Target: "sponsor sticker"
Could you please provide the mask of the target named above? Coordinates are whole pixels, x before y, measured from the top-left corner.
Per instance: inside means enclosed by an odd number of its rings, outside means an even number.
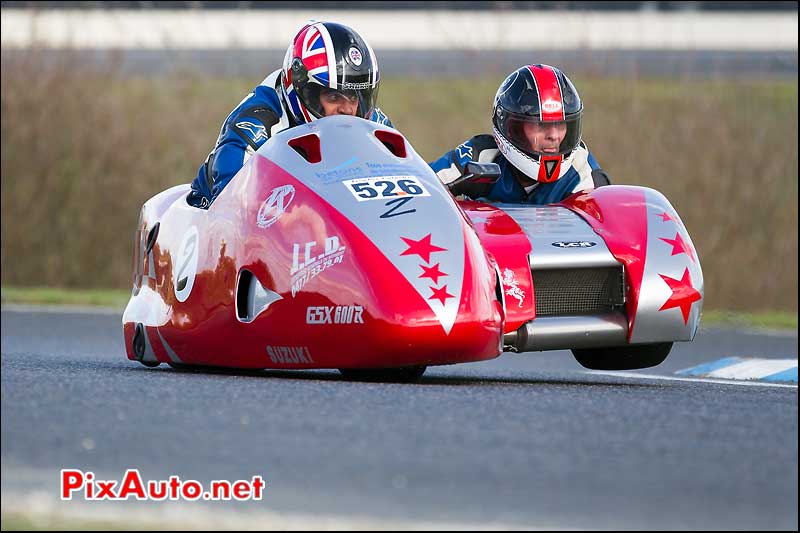
[[[304,364],[315,363],[307,346],[267,346],[266,351],[272,363],[295,364]]]
[[[596,245],[596,243],[589,241],[558,241],[552,243],[552,246],[563,248],[587,248],[592,247]]]
[[[455,149],[460,160],[471,160],[473,156],[473,148],[468,142],[464,142]]]
[[[318,255],[313,252],[321,246],[315,241],[307,242],[302,245],[298,243],[293,244],[293,255],[292,266],[290,270],[292,291],[293,297],[311,280],[326,270],[343,261],[346,247],[341,246],[337,236],[326,237],[322,247],[323,251]]]
[[[285,185],[273,189],[267,199],[262,203],[257,214],[257,226],[265,229],[275,223],[286,210],[291,203],[295,195],[295,188],[291,185]]]
[[[562,105],[560,101],[551,99],[549,100],[545,100],[542,104],[542,110],[547,113],[551,113],[560,112],[562,109]]]
[[[359,305],[344,306],[338,305],[336,306],[313,306],[307,308],[306,319],[306,324],[363,324],[363,307]]]
[[[360,202],[374,200],[382,200],[407,197],[420,196],[431,196],[417,177],[408,175],[401,175],[399,176],[384,176],[352,179],[343,182],[354,197]]]
[[[253,141],[257,144],[262,140],[268,140],[268,135],[265,126],[262,124],[250,121],[242,121],[235,124],[239,129],[247,132]]]
[[[519,286],[519,284],[515,274],[510,268],[504,268],[502,283],[506,287],[505,294],[518,300],[518,307],[521,308],[523,304],[525,293]]]
[[[341,89],[361,90],[370,88],[371,84],[369,82],[353,83],[349,82],[345,82],[339,85]]]
[[[350,47],[348,51],[348,55],[353,64],[357,66],[360,66],[363,60],[361,52],[358,48],[354,47]]]

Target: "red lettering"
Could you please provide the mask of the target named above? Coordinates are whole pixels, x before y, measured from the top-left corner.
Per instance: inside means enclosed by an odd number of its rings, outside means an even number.
[[[131,494],[135,495],[137,499],[146,499],[146,494],[138,470],[134,469],[128,469],[121,483],[122,487],[118,497],[121,499],[127,499]]]
[[[170,494],[170,499],[174,500],[178,500],[179,495],[178,491],[180,487],[180,481],[178,476],[170,476],[169,480]]]
[[[200,498],[202,491],[202,487],[197,481],[191,480],[187,480],[183,485],[182,490],[182,494],[185,499],[190,500],[196,500]]]
[[[241,500],[246,499],[249,495],[249,490],[250,488],[248,482],[241,480],[243,481],[238,481],[233,484],[233,495],[237,500]]]
[[[83,472],[79,470],[71,470],[61,469],[61,499],[66,500],[71,500],[73,491],[78,490],[84,485],[84,479]]]
[[[115,499],[116,495],[114,494],[113,489],[116,484],[116,481],[99,481],[98,479],[97,485],[100,490],[96,498],[97,499],[101,499],[105,498],[110,499]]]
[[[212,481],[212,499],[219,499],[230,500],[230,484],[226,481]],[[225,495],[221,495],[222,492]]]
[[[265,482],[261,476],[255,476],[252,478],[252,482],[254,489],[254,494],[253,499],[258,500],[262,500],[262,490],[265,486]]]
[[[168,490],[167,486],[167,482],[163,481],[154,482],[153,480],[148,483],[148,492],[151,499],[158,500],[162,500],[166,499]]]

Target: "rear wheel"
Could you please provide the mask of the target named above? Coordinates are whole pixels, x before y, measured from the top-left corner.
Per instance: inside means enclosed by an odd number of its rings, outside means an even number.
[[[339,372],[346,378],[351,380],[360,381],[395,382],[414,382],[420,379],[426,370],[427,366],[412,366],[408,367],[381,369],[339,369]]]
[[[636,345],[620,347],[588,349],[573,349],[572,352],[577,361],[586,368],[594,370],[628,370],[646,368],[656,366],[664,361],[672,348],[673,342]]]

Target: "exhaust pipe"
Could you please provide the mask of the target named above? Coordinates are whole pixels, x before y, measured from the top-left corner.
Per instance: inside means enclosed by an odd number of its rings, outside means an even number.
[[[522,325],[517,331],[506,334],[504,338],[504,344],[519,352],[553,350],[577,348],[595,348],[627,345],[628,321],[624,314],[620,312],[611,312],[598,315],[583,315],[548,317],[539,317]]]

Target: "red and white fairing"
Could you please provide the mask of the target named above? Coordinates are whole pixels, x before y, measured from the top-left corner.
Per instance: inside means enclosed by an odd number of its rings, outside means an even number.
[[[133,347],[136,327],[145,329],[143,360],[253,368],[376,368],[478,361],[495,357],[502,351],[503,311],[497,296],[498,279],[492,259],[485,253],[476,234],[436,175],[396,130],[353,117],[330,117],[276,134],[245,165],[207,211],[191,207],[185,201],[187,186],[174,187],[149,200],[142,209],[134,268],[134,294],[122,318],[129,359],[136,359]],[[157,222],[158,228],[152,248],[148,253],[147,240]]]
[[[484,247],[495,259],[501,275],[506,311],[505,334],[524,332],[525,341],[517,343],[520,351],[574,348],[594,348],[693,340],[699,324],[704,290],[703,277],[698,255],[686,229],[675,210],[662,194],[650,188],[614,185],[572,195],[560,204],[540,206],[462,202],[462,206],[472,221]],[[624,278],[624,296],[617,310],[598,312],[566,312],[561,315],[537,316],[536,287],[537,273],[570,273],[620,267]]]
[[[699,325],[703,299],[703,277],[698,254],[680,217],[664,196],[650,188],[614,185],[572,195],[559,204],[543,206],[456,201],[398,131],[356,117],[327,117],[274,135],[254,154],[207,211],[186,203],[188,185],[173,187],[143,205],[135,242],[133,294],[122,319],[128,357],[153,366],[159,362],[251,368],[399,368],[476,361],[494,358],[505,348],[521,351],[572,349],[581,363],[590,368],[638,368],[662,362],[674,341],[692,341]]]

